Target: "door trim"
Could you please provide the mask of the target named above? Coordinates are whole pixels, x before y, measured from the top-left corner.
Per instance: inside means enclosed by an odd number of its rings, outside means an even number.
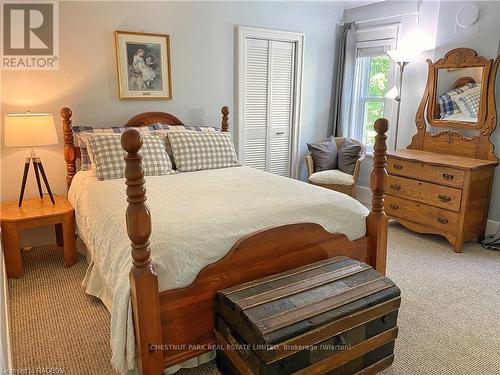
[[[290,42],[295,43],[295,87],[291,131],[290,172],[292,178],[298,179],[300,163],[298,161],[298,154],[300,142],[301,113],[303,77],[304,53],[305,34],[298,32],[252,27],[239,25],[237,29],[237,71],[238,77],[237,82],[238,86],[237,115],[238,140],[237,142],[238,156],[242,161],[244,140],[243,121],[243,107],[244,97],[243,88],[244,66],[243,62],[245,57],[244,48],[244,38],[251,38]]]

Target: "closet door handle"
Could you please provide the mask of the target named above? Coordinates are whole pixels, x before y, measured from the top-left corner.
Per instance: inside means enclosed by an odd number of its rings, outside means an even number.
[[[395,204],[390,204],[390,208],[393,209],[399,209],[399,205]]]
[[[282,135],[286,133],[283,131],[278,131],[274,133],[276,134],[274,135]]]
[[[450,197],[446,195],[439,195],[438,197],[441,202],[445,202],[446,203],[451,201],[451,197]]]
[[[404,167],[402,165],[398,164],[393,164],[394,169],[399,170],[400,170]]]
[[[442,224],[446,224],[448,223],[448,219],[441,217],[437,218],[437,221]]]
[[[454,175],[452,174],[443,173],[442,176],[445,180],[452,180],[454,179]]]
[[[398,184],[392,184],[391,183],[390,188],[397,191],[401,190],[401,186]]]

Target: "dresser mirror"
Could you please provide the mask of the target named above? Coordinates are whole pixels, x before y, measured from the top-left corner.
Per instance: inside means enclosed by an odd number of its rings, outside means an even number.
[[[481,106],[481,102],[486,99],[482,92],[484,76],[484,67],[465,67],[463,68],[441,68],[437,70],[436,85],[434,100],[434,106],[433,119],[449,122],[461,122],[470,123],[471,127],[477,126],[479,113]]]
[[[495,83],[499,59],[488,59],[478,55],[476,51],[468,48],[457,48],[450,51],[443,57],[435,62],[428,60],[428,77],[424,93],[416,114],[417,133],[413,136],[412,141],[408,148],[418,150],[489,160],[498,160],[494,152],[494,148],[489,138],[496,126]]]

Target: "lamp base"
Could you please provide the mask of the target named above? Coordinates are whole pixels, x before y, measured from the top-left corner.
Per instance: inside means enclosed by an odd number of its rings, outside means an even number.
[[[30,165],[31,161],[32,162],[35,173],[39,195],[42,200],[43,196],[43,193],[40,178],[40,173],[49,196],[52,204],[56,204],[46,175],[40,158],[38,157],[32,152],[30,156],[26,158],[25,162],[22,182],[20,194],[18,203],[18,207],[21,207],[24,195],[26,184],[27,177]]]

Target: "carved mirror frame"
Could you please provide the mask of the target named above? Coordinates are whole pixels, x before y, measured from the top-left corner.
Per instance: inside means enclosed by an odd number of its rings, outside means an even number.
[[[411,143],[407,148],[482,159],[499,161],[494,152],[494,146],[489,139],[496,127],[497,120],[495,98],[495,84],[497,71],[500,60],[500,55],[495,61],[479,56],[476,51],[468,48],[458,48],[450,51],[442,58],[434,63],[428,58],[428,75],[426,87],[415,117],[417,132],[413,137]],[[435,119],[434,114],[436,110],[436,94],[439,69],[469,68],[470,67],[483,67],[483,72],[480,109],[477,123],[473,123],[461,121],[454,121]],[[457,129],[455,130],[445,130],[435,133],[427,132],[428,123],[437,128]],[[473,136],[466,136],[460,131],[465,129],[478,134]]]
[[[428,123],[435,127],[440,127],[466,129],[480,129],[484,126],[487,108],[487,88],[491,68],[493,60],[484,58],[477,55],[476,51],[466,48],[459,48],[450,51],[442,58],[434,63],[428,60],[430,85],[429,96],[429,101],[427,107],[427,119]],[[477,122],[475,123],[469,122],[438,119],[434,117],[437,112],[437,87],[440,69],[458,69],[462,68],[482,68],[481,95],[481,99]],[[462,86],[468,82],[468,80],[463,80],[471,77],[462,77],[462,79],[457,80],[452,88],[456,88],[455,86]]]

